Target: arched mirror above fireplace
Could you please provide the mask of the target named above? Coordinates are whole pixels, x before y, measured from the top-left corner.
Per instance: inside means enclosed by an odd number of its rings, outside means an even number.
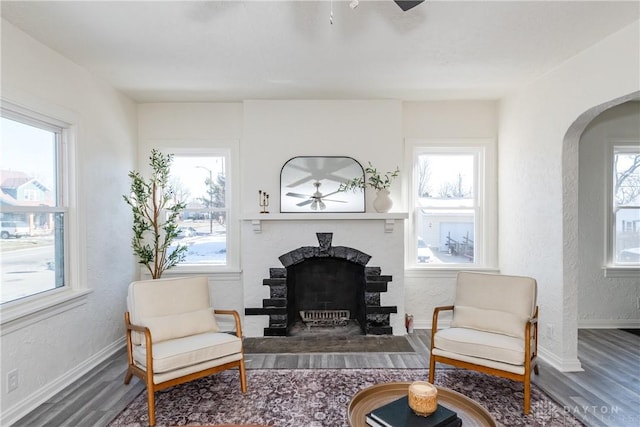
[[[364,190],[348,191],[339,191],[340,185],[346,182],[360,177],[364,178],[364,170],[360,163],[349,157],[333,157],[299,156],[288,160],[284,165],[281,172],[281,185],[280,212],[310,213],[333,212],[365,212],[365,194]]]

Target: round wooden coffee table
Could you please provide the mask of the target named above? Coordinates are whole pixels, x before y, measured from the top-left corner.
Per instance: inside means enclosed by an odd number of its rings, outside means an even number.
[[[411,382],[393,382],[374,385],[358,392],[350,401],[348,407],[348,422],[351,427],[368,427],[365,420],[367,414],[373,410],[408,394],[408,388]],[[475,401],[459,393],[449,389],[436,386],[438,390],[438,402],[456,412],[462,420],[462,425],[478,427],[496,427],[497,423],[487,410]]]

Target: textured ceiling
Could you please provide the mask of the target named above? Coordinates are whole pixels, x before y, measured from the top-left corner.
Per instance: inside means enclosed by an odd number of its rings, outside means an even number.
[[[233,101],[245,99],[400,99],[406,100],[495,98],[542,75],[576,54],[640,18],[640,2],[552,1],[428,1],[404,13],[393,1],[360,0],[358,8],[350,9],[348,1],[328,1],[14,1],[1,1],[2,17],[41,42],[88,69],[139,102],[172,101]],[[333,25],[329,19],[333,10]]]

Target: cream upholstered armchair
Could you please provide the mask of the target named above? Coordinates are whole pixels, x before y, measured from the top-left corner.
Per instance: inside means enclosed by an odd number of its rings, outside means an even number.
[[[231,368],[239,368],[241,392],[246,392],[247,388],[243,351],[240,317],[235,310],[215,310],[211,308],[208,281],[207,277],[192,277],[136,281],[129,285],[127,301],[128,310],[125,314],[126,336],[128,355],[128,369],[124,381],[127,385],[135,374],[147,384],[149,424],[155,426],[155,391],[161,390]],[[232,316],[236,334],[221,332],[215,315]]]
[[[524,383],[524,414],[528,414],[530,409],[530,377],[532,368],[538,374],[536,361],[537,353],[537,285],[535,279],[527,277],[480,273],[460,272],[457,277],[454,305],[435,308],[433,316],[430,356],[429,382],[434,383],[436,362],[452,365],[506,378]],[[438,330],[438,320],[440,312],[453,310],[450,327]]]

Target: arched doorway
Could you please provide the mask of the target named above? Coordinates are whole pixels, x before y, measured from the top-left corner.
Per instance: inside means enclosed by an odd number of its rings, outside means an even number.
[[[571,295],[575,297],[575,301],[579,301],[579,288],[580,284],[579,277],[580,256],[579,199],[580,178],[579,173],[579,145],[582,135],[592,121],[605,111],[629,101],[640,99],[640,91],[638,91],[593,107],[582,113],[572,124],[566,132],[563,143],[562,173],[563,187],[563,273],[564,295]],[[577,343],[577,324],[579,319],[571,319],[576,325],[574,338]],[[577,309],[576,316],[581,312]]]

